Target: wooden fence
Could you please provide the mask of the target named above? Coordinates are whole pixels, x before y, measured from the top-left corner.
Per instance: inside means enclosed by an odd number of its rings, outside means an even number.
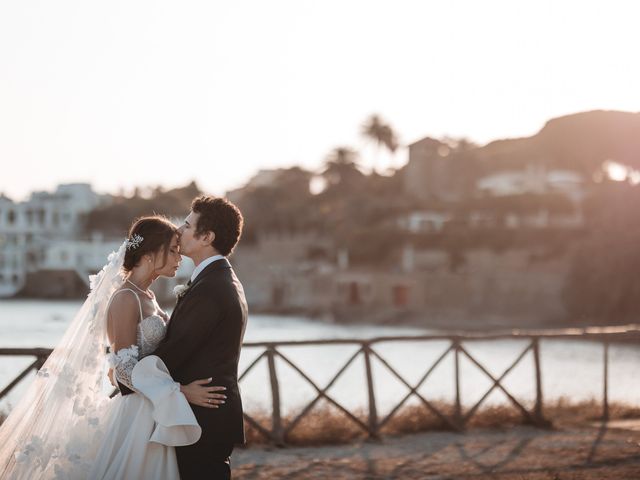
[[[245,413],[245,420],[276,445],[284,445],[286,437],[322,398],[330,403],[373,438],[379,437],[381,430],[411,397],[415,396],[422,405],[453,430],[462,431],[483,403],[495,389],[501,390],[510,402],[522,415],[524,420],[532,425],[545,426],[549,424],[544,414],[544,404],[540,355],[540,341],[553,339],[590,341],[602,344],[603,365],[602,416],[603,421],[609,420],[609,344],[619,342],[640,341],[640,330],[635,326],[534,331],[515,330],[507,333],[477,334],[455,334],[384,337],[368,339],[342,339],[307,341],[249,342],[244,344],[244,348],[257,348],[262,350],[239,376],[240,382],[266,356],[272,404],[271,415],[271,427],[263,425],[255,418]],[[357,350],[342,366],[326,385],[320,386],[293,361],[282,352],[282,346],[356,345]],[[427,366],[419,381],[412,385],[375,349],[379,344],[393,342],[429,342],[448,341],[448,347],[434,362]],[[359,356],[364,358],[366,388],[368,396],[368,416],[366,420],[359,418],[333,398],[327,392]],[[285,423],[281,411],[280,388],[276,365],[276,357],[292,368],[316,391],[315,396],[294,419]],[[492,340],[526,340],[526,346],[510,366],[496,377],[464,347],[466,342]],[[449,355],[454,355],[454,373],[455,401],[453,413],[445,413],[418,391],[438,365]],[[373,358],[380,362],[389,372],[407,388],[408,392],[396,406],[382,419],[378,413],[374,384]],[[535,386],[535,401],[532,409],[527,408],[503,385],[503,380],[522,360],[530,350],[533,354],[533,375],[531,380]],[[464,413],[462,408],[460,360],[464,356],[492,382],[491,386],[477,402]],[[38,370],[43,364],[52,350],[40,348],[0,348],[0,356],[33,356],[37,358],[0,392],[0,399],[7,395],[31,370]]]

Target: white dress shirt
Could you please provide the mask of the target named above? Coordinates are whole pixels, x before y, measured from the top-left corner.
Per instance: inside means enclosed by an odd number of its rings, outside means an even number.
[[[192,273],[190,281],[193,283],[193,282],[200,273],[209,265],[215,261],[225,258],[223,255],[215,255],[210,257],[209,257],[201,262],[194,270]]]

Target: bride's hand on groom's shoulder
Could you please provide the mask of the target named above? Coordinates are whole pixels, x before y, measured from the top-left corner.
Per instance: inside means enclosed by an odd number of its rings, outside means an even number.
[[[219,408],[219,405],[225,404],[226,395],[217,392],[223,392],[227,388],[220,386],[205,386],[211,382],[212,378],[205,379],[196,380],[186,385],[181,385],[180,390],[185,396],[188,402],[195,405],[207,408]]]

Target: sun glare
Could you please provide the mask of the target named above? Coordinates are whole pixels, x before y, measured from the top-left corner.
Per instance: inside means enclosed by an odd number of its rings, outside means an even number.
[[[627,167],[623,165],[616,162],[610,161],[606,161],[604,167],[606,172],[609,179],[616,181],[624,181],[628,179],[631,172]]]

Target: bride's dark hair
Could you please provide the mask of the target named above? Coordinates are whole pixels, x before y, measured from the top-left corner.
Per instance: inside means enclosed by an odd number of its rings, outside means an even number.
[[[123,267],[124,272],[128,273],[137,265],[145,254],[150,254],[164,252],[164,261],[163,265],[166,264],[172,239],[179,229],[165,217],[158,215],[137,218],[129,229],[128,238],[128,244],[124,258]]]

